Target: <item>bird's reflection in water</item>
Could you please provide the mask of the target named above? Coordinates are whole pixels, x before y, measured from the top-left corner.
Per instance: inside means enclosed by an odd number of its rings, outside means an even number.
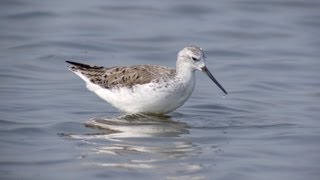
[[[162,136],[169,137],[174,137],[178,136],[182,134],[188,134],[187,125],[186,123],[172,121],[170,116],[159,116],[153,115],[136,114],[132,115],[125,115],[114,118],[93,118],[88,121],[85,125],[91,128],[95,128],[103,131],[107,137],[112,138],[122,138],[129,137],[127,138],[138,137],[164,137]]]
[[[170,162],[176,159],[184,159],[193,155],[197,156],[200,152],[200,148],[192,143],[189,138],[182,136],[189,133],[188,127],[186,123],[174,121],[168,116],[138,115],[126,115],[114,118],[92,118],[84,125],[87,127],[96,129],[101,133],[81,135],[71,135],[72,138],[84,140],[90,152],[85,157],[91,159],[95,162],[89,163],[98,166],[109,167],[124,169],[152,169],[163,168],[163,170],[173,173],[176,172],[184,172],[188,173],[198,171],[203,167],[199,164],[183,162],[180,166],[165,166],[166,162]],[[113,157],[117,156],[116,161]]]

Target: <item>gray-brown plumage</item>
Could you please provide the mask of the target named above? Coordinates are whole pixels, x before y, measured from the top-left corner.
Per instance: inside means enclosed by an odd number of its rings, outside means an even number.
[[[117,87],[132,87],[133,85],[150,83],[152,81],[157,82],[161,80],[175,76],[175,69],[170,68],[161,66],[151,65],[138,65],[134,66],[112,67],[108,68],[101,66],[94,66],[75,62],[69,61],[65,61],[73,65],[68,67],[72,72],[79,72],[83,75],[87,77],[91,82],[105,88],[110,89]]]
[[[195,71],[199,70],[207,74],[212,81],[226,94],[228,93],[225,90],[212,75],[205,64],[205,57],[201,48],[194,46],[188,46],[179,51],[177,56],[176,67],[172,68],[154,65],[140,65],[132,66],[110,67],[95,66],[68,61],[66,61],[72,65],[68,68],[86,82],[86,87],[91,91],[95,93],[101,98],[120,110],[127,113],[147,113],[164,114],[172,111],[183,105],[193,92],[195,85]]]

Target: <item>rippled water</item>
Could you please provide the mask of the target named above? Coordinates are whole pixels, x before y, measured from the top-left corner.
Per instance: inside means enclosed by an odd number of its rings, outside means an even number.
[[[316,179],[320,179],[320,102],[320,10],[320,3],[315,0],[254,1],[250,0],[218,1],[127,1],[77,0],[61,1],[1,0],[0,5],[0,150],[0,179]],[[197,72],[197,84],[194,93],[184,106],[166,116],[125,116],[87,90],[80,79],[67,70],[65,60],[70,60],[107,66],[141,64],[159,64],[174,67],[177,52],[183,47],[192,44],[205,48],[208,67],[230,94],[225,98],[217,87],[201,72]]]

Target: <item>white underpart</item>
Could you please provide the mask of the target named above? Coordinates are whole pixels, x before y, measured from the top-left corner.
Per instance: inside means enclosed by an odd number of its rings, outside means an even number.
[[[193,91],[195,86],[195,78],[193,71],[189,73],[188,77],[181,78],[179,77],[166,81],[168,82],[152,83],[134,85],[132,88],[122,87],[118,88],[108,89],[103,88],[98,85],[94,84],[79,72],[75,72],[78,76],[82,78],[86,83],[86,87],[91,91],[95,92],[98,96],[106,101],[115,107],[124,112],[131,113],[157,113],[162,114],[174,111],[176,109],[185,103],[185,101],[189,98]]]

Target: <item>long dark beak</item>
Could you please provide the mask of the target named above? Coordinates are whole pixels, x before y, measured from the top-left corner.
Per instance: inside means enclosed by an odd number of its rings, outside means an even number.
[[[203,72],[205,72],[214,83],[226,94],[229,94],[227,92],[220,84],[214,77],[211,73],[207,68],[206,66],[205,66],[201,68]]]

